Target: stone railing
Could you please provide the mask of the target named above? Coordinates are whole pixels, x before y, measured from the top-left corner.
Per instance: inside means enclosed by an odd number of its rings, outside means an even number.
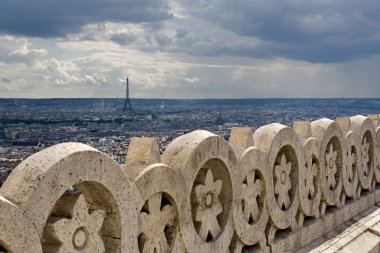
[[[312,122],[295,122],[293,128],[275,123],[261,127],[253,134],[249,128],[233,128],[229,142],[209,132],[200,130],[182,136],[173,141],[161,157],[154,139],[144,138],[135,138],[131,141],[125,165],[121,166],[106,155],[88,146],[78,143],[64,143],[46,149],[29,157],[12,172],[0,190],[0,252],[136,252],[153,253],[158,252],[252,252],[256,250],[267,252],[292,252],[303,247],[337,226],[380,201],[380,178],[379,157],[380,131],[378,114],[368,117],[360,116],[333,120],[323,119]]]

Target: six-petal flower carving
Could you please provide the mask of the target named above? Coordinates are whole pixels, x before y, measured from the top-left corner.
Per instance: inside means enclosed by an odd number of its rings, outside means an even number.
[[[336,183],[335,175],[337,172],[337,167],[336,163],[337,159],[337,151],[334,151],[333,144],[331,143],[329,147],[329,151],[326,154],[326,174],[328,185],[330,189],[334,189],[336,185],[337,181]]]
[[[73,208],[71,219],[63,218],[58,219],[52,223],[47,224],[54,235],[62,244],[58,252],[59,253],[72,253],[79,252],[84,253],[105,252],[105,249],[103,241],[99,234],[99,232],[103,224],[105,212],[102,210],[96,210],[89,213],[88,207],[82,194],[78,198]]]
[[[160,253],[169,252],[170,246],[166,238],[164,230],[166,226],[173,226],[176,213],[172,205],[166,205],[161,208],[162,193],[157,193],[148,199],[149,213],[141,212],[139,218],[139,224],[140,230],[145,236],[145,241],[143,246],[142,244],[142,253]]]
[[[306,193],[309,199],[312,199],[316,191],[316,187],[314,183],[314,179],[317,175],[317,164],[313,161],[313,157],[311,155],[307,161],[305,168],[305,187]]]
[[[347,164],[346,169],[348,177],[349,182],[352,182],[354,178],[354,169],[356,166],[356,159],[357,159],[355,151],[354,153],[352,146],[347,154]]]
[[[204,185],[200,184],[195,187],[195,191],[197,199],[199,205],[196,211],[195,220],[201,222],[199,233],[199,235],[203,241],[206,241],[209,233],[211,233],[212,237],[216,238],[219,233],[221,232],[221,228],[218,222],[217,217],[223,210],[221,203],[218,197],[221,192],[222,186],[222,180],[218,180],[214,181],[214,177],[212,171],[208,168],[205,179]]]
[[[262,180],[258,178],[259,179],[255,179],[255,170],[254,170],[247,174],[247,176],[246,183],[243,183],[242,188],[242,199],[244,202],[244,206],[243,210],[244,216],[247,222],[250,223],[251,221],[256,222],[260,216],[260,211],[257,198],[261,196],[264,189],[264,185]]]
[[[364,137],[361,145],[362,161],[363,167],[363,171],[366,176],[368,175],[369,167],[368,169],[369,159],[369,142],[368,142],[366,137]]]
[[[282,154],[281,161],[280,165],[276,165],[274,170],[276,179],[275,188],[275,193],[278,197],[277,198],[277,203],[280,208],[283,209],[283,208],[288,209],[291,203],[289,192],[292,186],[291,184],[290,175],[292,165],[291,162],[287,163],[285,154]]]

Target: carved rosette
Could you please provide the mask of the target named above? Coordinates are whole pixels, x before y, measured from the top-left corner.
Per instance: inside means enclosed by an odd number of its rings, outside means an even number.
[[[260,176],[260,173],[255,170],[251,170],[246,176],[243,181],[242,186],[242,210],[244,214],[244,217],[247,223],[251,224],[257,222],[260,217],[262,210],[262,206],[264,193],[265,189],[265,185],[263,181],[262,176]]]
[[[347,145],[346,158],[346,165],[343,171],[343,182],[345,194],[349,197],[354,197],[354,198],[358,197],[357,194],[357,187],[359,179],[358,178],[358,170],[360,158],[360,149],[358,148],[357,137],[354,132],[351,131],[347,133],[345,140]]]
[[[266,153],[271,172],[266,187],[268,208],[273,224],[269,230],[268,235],[268,239],[271,243],[274,239],[275,234],[277,229],[284,229],[291,227],[294,231],[298,226],[296,217],[299,206],[299,172],[303,169],[304,159],[302,153],[302,148],[298,137],[293,129],[280,124],[275,123],[259,128],[253,135],[255,146]]]
[[[152,139],[136,139],[131,147],[126,166],[122,167],[106,155],[88,146],[77,143],[64,143],[46,149],[28,158],[15,169],[0,189],[0,251],[11,252],[129,252],[154,253],[173,252],[185,253],[212,252],[246,252],[258,249],[265,252],[274,251],[295,251],[331,228],[338,225],[379,200],[378,191],[371,192],[380,181],[380,126],[375,130],[372,121],[362,116],[356,116],[336,122],[326,119],[303,123],[297,130],[275,123],[261,127],[254,134],[247,128],[238,130],[230,145],[224,139],[206,131],[196,131],[178,138],[169,145],[161,159],[159,152]],[[307,226],[302,228],[304,216],[314,217]],[[319,221],[326,211],[343,213],[342,218],[331,213]],[[351,198],[344,209],[325,208],[331,206],[343,207],[346,197]],[[73,188],[77,189],[76,194],[69,190]],[[301,144],[296,131],[302,140]]]
[[[322,194],[321,213],[323,216],[327,205],[341,205],[341,199],[340,199],[343,186],[342,175],[343,168],[345,167],[346,161],[346,150],[346,145],[342,130],[336,122],[328,119],[321,119],[311,123],[312,136],[318,141],[319,145],[320,180],[321,190]]]
[[[380,183],[380,156],[379,152],[380,148],[380,127],[377,127],[376,130],[376,136],[377,148],[377,152],[375,154],[375,158],[374,175],[376,183]]]
[[[219,214],[221,214],[223,210],[220,199],[220,195],[222,187],[222,180],[215,180],[211,169],[207,169],[206,175],[204,179],[204,184],[200,184],[196,185],[194,189],[196,194],[196,198],[197,206],[195,213],[195,221],[200,222],[199,235],[203,241],[209,240],[209,237],[216,238],[220,233],[222,231],[217,218]]]
[[[266,247],[265,231],[269,216],[266,198],[266,183],[269,179],[269,165],[264,154],[259,149],[251,147],[245,150],[239,159],[239,168],[241,169],[240,180],[241,190],[237,192],[238,205],[234,206],[234,220],[236,233],[240,240],[241,248],[245,245],[253,245],[259,243],[261,249]],[[239,242],[236,242],[234,246],[236,249]]]
[[[350,118],[351,122],[351,130],[355,132],[357,135],[358,140],[357,141],[360,148],[360,156],[358,170],[359,180],[361,187],[365,190],[373,191],[373,179],[375,163],[375,154],[374,149],[377,145],[377,141],[374,127],[372,120],[366,117],[358,115]]]
[[[63,143],[46,149],[29,157],[15,169],[1,189],[2,195],[16,200],[22,207],[25,214],[33,223],[38,235],[41,239],[43,252],[117,252],[121,249],[130,252],[138,252],[137,233],[138,222],[137,203],[139,195],[119,165],[108,156],[86,145],[78,143]],[[74,185],[81,193],[80,197],[67,191]],[[126,226],[129,229],[121,229]]]
[[[231,181],[228,176],[228,171],[224,163],[220,160],[215,158],[207,161],[198,172],[193,184],[191,191],[191,207],[194,226],[198,235],[203,242],[211,243],[217,240],[225,228],[227,220],[222,218],[228,213],[232,213],[231,206],[228,202],[232,203],[232,196]]]
[[[233,235],[232,209],[235,194],[234,187],[239,170],[234,169],[236,166],[236,160],[234,152],[227,142],[222,138],[206,131],[195,131],[189,134],[185,135],[178,138],[171,143],[163,154],[162,161],[179,172],[186,182],[186,194],[188,197],[186,201],[187,208],[185,208],[184,218],[180,222],[181,232],[185,246],[191,252],[226,252],[228,247]]]
[[[313,216],[317,218],[320,216],[319,210],[319,206],[321,198],[321,191],[319,182],[320,168],[318,146],[319,148],[318,142],[313,138],[308,138],[303,146],[304,154],[304,161],[305,165],[303,171],[300,171],[300,180],[299,189],[301,206],[303,213],[307,216]]]
[[[168,231],[172,231],[176,232],[176,228],[174,223],[176,216],[176,211],[174,207],[170,204],[166,204],[167,200],[163,202],[163,193],[156,193],[147,201],[140,213],[139,218],[139,223],[140,231],[139,240],[140,252],[146,253],[165,252],[170,252],[171,247],[173,243],[173,238],[168,238],[170,234]]]
[[[90,214],[87,204],[83,195],[83,194],[63,197],[62,206],[68,206],[75,202],[73,207],[67,209],[68,213],[63,214],[68,218],[54,216],[49,219],[45,229],[45,243],[50,245],[44,247],[51,251],[54,247],[54,251],[62,253],[71,252],[105,252],[105,248],[103,240],[100,235],[101,228],[104,221],[105,213],[103,210],[92,210]],[[54,242],[53,238],[60,243],[53,246],[52,242]]]
[[[162,164],[157,163],[144,168],[137,176],[135,182],[142,196],[143,201],[139,203],[140,208],[139,221],[139,251],[143,253],[183,252],[185,252],[183,244],[180,238],[179,227],[180,213],[178,207],[184,208],[185,204],[185,192],[183,187],[184,183],[180,175],[172,169]]]

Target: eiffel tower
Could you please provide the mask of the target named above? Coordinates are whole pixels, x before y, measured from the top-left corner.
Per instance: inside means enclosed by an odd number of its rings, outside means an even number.
[[[127,75],[126,82],[126,96],[125,100],[124,107],[123,111],[125,112],[127,111],[131,111],[132,109],[129,93],[129,79]]]

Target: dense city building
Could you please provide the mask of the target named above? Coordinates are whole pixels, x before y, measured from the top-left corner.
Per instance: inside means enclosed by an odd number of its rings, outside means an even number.
[[[210,131],[228,139],[232,127],[241,126],[247,126],[253,129],[275,121],[290,126],[294,120],[314,120],[321,117],[334,118],[338,116],[351,116],[358,113],[365,115],[379,112],[380,99],[249,99],[227,100],[179,100],[137,99],[133,100],[133,110],[123,110],[124,100],[120,99],[43,99],[39,100],[21,99],[0,99],[0,178],[1,183],[11,171],[23,160],[32,154],[55,144],[65,142],[79,142],[87,144],[107,154],[119,163],[124,163],[130,139],[135,136],[154,136],[158,141],[160,153],[164,151],[168,143],[177,137],[196,129],[202,129]]]

